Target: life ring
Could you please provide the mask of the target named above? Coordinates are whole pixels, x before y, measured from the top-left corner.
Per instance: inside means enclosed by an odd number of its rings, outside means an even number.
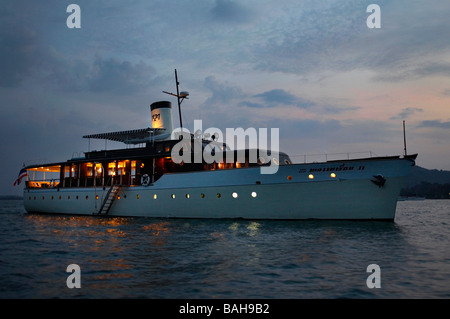
[[[149,185],[150,181],[150,178],[148,174],[145,174],[141,176],[141,184],[145,186]]]

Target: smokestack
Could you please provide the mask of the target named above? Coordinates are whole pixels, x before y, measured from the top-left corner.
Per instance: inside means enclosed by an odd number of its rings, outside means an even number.
[[[163,138],[160,136],[161,139],[169,139],[173,129],[172,119],[171,106],[171,102],[167,101],[161,101],[150,104],[150,109],[151,107],[152,128],[164,128],[166,131],[155,131],[155,139],[159,135],[164,135],[168,134],[167,138]]]

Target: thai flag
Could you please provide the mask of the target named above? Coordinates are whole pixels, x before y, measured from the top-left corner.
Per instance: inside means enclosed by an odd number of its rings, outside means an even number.
[[[14,187],[15,186],[19,185],[24,177],[28,176],[27,170],[24,168],[22,168],[19,173],[18,177],[14,183]]]

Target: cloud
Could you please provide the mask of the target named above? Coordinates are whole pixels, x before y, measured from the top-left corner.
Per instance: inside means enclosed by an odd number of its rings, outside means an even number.
[[[294,105],[298,106],[302,108],[307,108],[314,105],[314,103],[301,98],[299,98],[291,94],[284,90],[278,89],[267,91],[263,93],[254,96],[262,98],[265,103],[270,106],[285,105]]]
[[[36,57],[40,56],[38,51],[36,35],[34,32],[26,28],[15,28],[11,31],[7,32],[3,28],[0,34],[0,68],[1,72],[0,83],[0,87],[15,87],[20,86],[33,70],[36,64]]]
[[[298,97],[284,90],[280,89],[273,89],[259,94],[253,95],[250,100],[245,100],[240,103],[241,106],[247,106],[253,108],[263,108],[283,106],[293,106],[305,109],[315,105],[315,103],[311,101]]]
[[[204,87],[208,89],[212,92],[212,96],[207,99],[205,103],[207,105],[216,105],[222,103],[227,103],[234,99],[243,97],[245,95],[242,90],[238,87],[225,84],[218,82],[214,76],[207,76],[204,81]]]
[[[213,18],[217,21],[229,23],[244,23],[250,21],[252,17],[250,10],[245,7],[241,4],[228,0],[216,0],[216,4],[211,11]]]
[[[433,5],[417,2],[413,4],[402,1],[386,1],[376,2],[381,6],[382,28],[376,30],[367,28],[365,19],[368,15],[366,11],[367,3],[359,1],[333,2],[310,2],[306,5],[290,6],[291,14],[298,16],[297,20],[283,20],[283,16],[273,16],[271,21],[272,31],[267,41],[263,41],[251,49],[258,68],[266,71],[291,73],[305,75],[314,73],[334,71],[344,72],[360,69],[372,70],[376,81],[400,81],[437,75],[449,77],[450,73],[450,66],[446,60],[447,53],[450,49],[450,41],[445,41],[450,25],[450,21],[443,13],[450,9],[450,3],[433,2]],[[431,16],[434,22],[430,23]]]
[[[127,94],[138,92],[149,86],[153,77],[156,72],[154,68],[142,62],[134,64],[128,61],[119,61],[113,58],[105,59],[97,57],[94,62],[88,80],[88,85],[90,90],[96,92],[111,92]]]
[[[419,127],[437,128],[446,129],[450,129],[450,121],[442,122],[444,121],[438,120],[424,120],[426,121],[422,121],[419,125]]]
[[[423,109],[421,108],[408,107],[403,109],[402,109],[400,113],[396,115],[391,117],[390,119],[394,120],[397,119],[405,119],[417,112],[423,112]]]

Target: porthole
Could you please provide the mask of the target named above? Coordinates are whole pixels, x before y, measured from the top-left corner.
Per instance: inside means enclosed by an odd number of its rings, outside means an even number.
[[[314,180],[314,175],[313,174],[309,174],[308,177],[308,178],[312,180],[313,178]]]
[[[138,193],[136,196],[136,199],[140,199],[140,195]]]
[[[233,198],[237,198],[238,196],[239,195],[235,192],[233,192],[232,195]]]
[[[86,195],[86,200],[88,200],[88,195]]]
[[[200,197],[203,198],[205,198],[205,194],[203,193],[201,193]]]
[[[185,196],[188,200],[190,198],[190,194],[186,194]]]
[[[99,198],[98,194],[97,196],[96,194],[96,200],[100,199]]]
[[[51,196],[52,201],[54,198],[54,196]]]
[[[121,197],[120,196],[119,194],[117,197],[117,198],[119,201]]]
[[[254,199],[255,198],[257,197],[257,193],[256,192],[252,192],[251,195]]]
[[[78,194],[76,197],[77,201],[79,198]]]
[[[157,198],[157,194],[154,194],[153,197],[156,201]]]
[[[287,178],[289,181],[292,180],[292,176],[287,176]]]
[[[330,174],[331,178],[335,178],[336,176],[336,174],[334,173],[332,173]]]
[[[171,197],[173,200],[175,198],[175,194],[172,194]]]
[[[217,198],[221,198],[221,194],[219,193],[217,193]]]

